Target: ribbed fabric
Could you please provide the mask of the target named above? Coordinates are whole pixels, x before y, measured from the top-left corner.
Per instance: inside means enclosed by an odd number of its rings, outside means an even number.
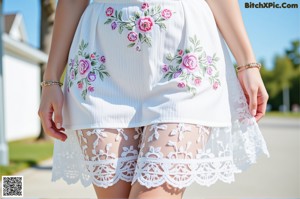
[[[151,0],[146,2],[138,0],[98,0],[88,6],[80,19],[69,53],[69,61],[63,89],[65,100],[63,108],[63,127],[67,129],[98,128],[117,128],[136,127],[161,122],[177,122],[196,123],[214,127],[231,126],[232,113],[230,109],[229,92],[240,92],[236,90],[229,90],[231,85],[239,84],[223,38],[218,29],[211,11],[205,1],[193,0]],[[233,76],[229,83],[228,76]],[[97,71],[101,69],[102,75]],[[171,55],[174,59],[168,59]],[[104,70],[108,75],[103,74]]]

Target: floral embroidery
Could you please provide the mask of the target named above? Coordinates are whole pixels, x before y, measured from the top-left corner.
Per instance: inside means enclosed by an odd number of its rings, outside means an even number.
[[[104,76],[110,76],[108,72],[106,71],[105,62],[106,61],[105,56],[101,56],[94,52],[90,54],[84,51],[88,47],[88,43],[86,43],[82,40],[79,46],[78,54],[76,55],[74,59],[70,59],[69,67],[70,66],[68,73],[69,71],[68,81],[67,86],[68,84],[68,91],[69,93],[69,88],[73,86],[76,82],[77,88],[81,90],[81,96],[85,99],[88,92],[94,92],[94,87],[92,84],[97,78],[97,74],[103,82]]]
[[[196,36],[190,37],[189,40],[193,45],[184,50],[182,49],[177,49],[177,54],[173,56],[171,54],[167,54],[166,58],[169,64],[164,64],[161,69],[164,75],[163,78],[167,78],[169,81],[173,78],[179,78],[180,80],[177,86],[180,88],[187,88],[189,92],[191,92],[194,96],[196,93],[197,87],[199,87],[205,76],[208,76],[211,85],[214,90],[218,89],[221,84],[219,78],[219,71],[217,70],[216,63],[219,59],[214,53],[212,56],[207,55],[201,46],[199,41]]]
[[[123,32],[124,28],[128,30],[127,38],[129,41],[128,47],[135,47],[137,51],[141,51],[141,44],[145,43],[151,46],[151,38],[149,34],[153,29],[153,25],[158,25],[162,29],[166,29],[166,25],[162,22],[172,17],[173,12],[168,9],[161,9],[161,6],[150,7],[148,3],[143,3],[141,6],[140,11],[135,12],[132,16],[129,16],[129,20],[125,21],[121,18],[123,13],[124,12],[113,9],[115,8],[109,7],[107,8],[105,13],[108,18],[103,24],[110,24],[113,31],[117,28],[120,34]]]

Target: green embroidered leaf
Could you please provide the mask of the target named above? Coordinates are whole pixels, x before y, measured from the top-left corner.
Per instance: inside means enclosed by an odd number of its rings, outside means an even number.
[[[98,72],[99,76],[102,81],[103,81],[104,77],[102,73],[99,71]]]
[[[124,26],[122,23],[120,26],[119,24],[118,32],[121,34],[123,32]]]
[[[71,80],[70,82],[70,86],[68,87],[72,87],[73,86],[73,82]]]
[[[89,59],[89,55],[87,54],[84,55],[85,59]]]
[[[185,51],[186,55],[187,54],[191,52],[190,49],[187,48]]]
[[[139,34],[138,37],[139,35],[139,40],[142,41],[143,37],[143,36],[140,32]]]
[[[140,18],[140,13],[136,12],[134,14],[135,20]]]
[[[118,12],[119,11],[115,10],[115,15],[114,16],[117,20],[118,18]]]
[[[122,11],[120,11],[118,15],[118,18],[121,22],[122,20]]]
[[[157,23],[157,26],[158,24],[161,29],[166,29],[166,25],[162,23]]]
[[[182,60],[182,58],[178,59],[176,63],[181,64]]]
[[[97,62],[96,61],[92,61],[91,64],[92,66],[96,65]]]
[[[126,46],[128,47],[132,47],[136,44],[134,43],[130,43],[130,44]]]
[[[81,92],[83,93],[81,94],[84,100],[86,99],[87,89],[85,89]]]
[[[111,18],[107,19],[104,23],[104,24],[108,24],[112,22],[113,20],[114,19]]]
[[[106,71],[102,71],[102,73],[108,77],[111,75]]]

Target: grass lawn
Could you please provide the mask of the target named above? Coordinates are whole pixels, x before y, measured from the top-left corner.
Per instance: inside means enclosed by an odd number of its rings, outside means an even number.
[[[300,112],[287,112],[287,113],[276,111],[272,111],[270,112],[266,112],[266,115],[265,116],[276,117],[280,117],[295,118],[300,118]]]
[[[8,143],[9,151],[9,165],[7,166],[0,166],[0,180],[2,177],[2,175],[11,175],[15,173],[31,166],[37,165],[39,161],[45,160],[51,157],[52,157],[53,151],[53,142],[52,140],[44,141],[35,141],[35,138],[28,138],[30,139],[26,139],[15,141],[13,141]]]

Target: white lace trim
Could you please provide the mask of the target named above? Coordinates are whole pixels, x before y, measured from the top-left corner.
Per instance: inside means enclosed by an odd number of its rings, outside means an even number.
[[[55,139],[54,148],[52,176],[52,182],[61,178],[69,184],[75,183],[79,181],[86,187],[93,183],[101,187],[107,187],[112,185],[121,179],[133,183],[137,181],[148,188],[158,186],[166,182],[175,187],[181,188],[186,187],[196,182],[202,185],[209,186],[220,180],[227,183],[234,182],[234,173],[240,173],[256,162],[257,158],[262,154],[270,157],[265,141],[255,120],[249,113],[247,102],[240,85],[236,80],[229,80],[237,83],[237,84],[230,89],[229,98],[232,117],[232,126],[228,127],[206,127],[196,123],[199,130],[198,136],[193,140],[183,141],[190,133],[190,126],[181,123],[175,128],[170,131],[169,138],[166,143],[156,146],[153,144],[161,140],[159,136],[165,136],[159,132],[167,130],[168,126],[164,124],[152,124],[149,129],[151,133],[147,138],[142,132],[140,128],[135,129],[136,134],[132,135],[133,139],[140,139],[138,147],[140,149],[139,153],[130,146],[124,148],[121,157],[117,157],[112,153],[108,153],[112,144],[108,142],[104,150],[93,151],[92,157],[86,154],[87,147],[83,144],[88,142],[84,137],[78,140],[74,131],[66,131],[68,138],[64,143]],[[100,129],[96,129],[88,135],[96,135],[97,139],[93,144],[94,149],[98,145],[98,141],[107,137],[106,133]],[[122,129],[117,129],[117,134],[114,141],[129,140],[129,139]],[[166,154],[161,150],[162,146],[170,147],[174,150]],[[196,152],[192,152],[192,146],[196,143],[200,144],[205,147],[199,147]],[[100,153],[106,154],[107,159],[100,158]],[[204,138],[210,136],[206,143]],[[131,153],[126,153],[126,151],[131,151]],[[177,137],[177,141],[173,140]]]

